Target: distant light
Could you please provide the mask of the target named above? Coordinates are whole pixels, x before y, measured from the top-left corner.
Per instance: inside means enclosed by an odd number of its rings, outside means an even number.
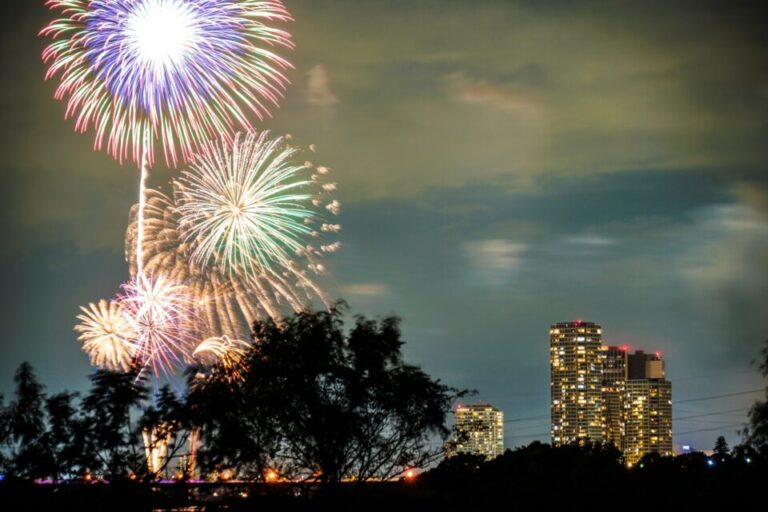
[[[644,468],[644,463],[641,462],[639,465],[640,468]]]
[[[686,451],[691,451],[691,445],[682,445],[682,450],[688,452]]]
[[[410,469],[406,471],[404,475],[407,480],[413,480],[416,476],[416,472],[412,469]]]
[[[4,474],[0,474],[0,481],[3,481],[5,477]]]
[[[751,458],[750,457],[746,457],[745,460],[747,464],[748,462],[748,464],[752,462]],[[2,480],[2,475],[0,475],[0,480]]]
[[[715,463],[712,459],[708,459],[707,462],[707,463],[709,467],[713,467],[715,464]]]
[[[275,470],[271,469],[266,472],[264,476],[266,481],[269,482],[276,482],[279,476],[278,474]]]

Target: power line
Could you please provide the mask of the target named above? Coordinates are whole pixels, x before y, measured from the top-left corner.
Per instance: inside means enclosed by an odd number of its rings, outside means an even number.
[[[530,434],[520,435],[514,435],[506,436],[505,434],[505,439],[508,438],[512,439],[515,438],[526,438],[535,437],[548,436],[552,433],[548,432],[543,432],[541,433]]]
[[[710,400],[750,394],[761,392],[761,393],[765,391],[763,388],[754,390],[739,392],[718,395],[714,395],[696,398],[677,401],[674,401],[673,404],[689,403],[694,402]]]
[[[766,391],[763,389],[752,390],[732,393],[699,397],[676,401],[673,401],[673,405],[718,399],[723,398],[746,395]],[[532,421],[546,419],[550,419],[549,415],[544,416],[540,416],[504,419],[504,423]],[[721,413],[702,413],[702,416],[712,415]],[[738,412],[745,409],[739,409],[732,411],[727,412]],[[678,419],[685,419],[683,418],[675,418]],[[726,412],[722,412],[724,415]]]
[[[673,380],[676,382],[682,382],[704,378],[709,378],[718,376],[733,375],[737,375],[749,373],[755,373],[755,368],[752,369],[744,370],[713,373],[690,376],[679,378],[677,377]]]
[[[544,419],[548,419],[551,417],[548,415],[544,416],[530,417],[520,418],[516,418],[504,420],[504,423],[521,422],[527,421],[531,421]]]
[[[724,411],[713,412],[709,413],[701,413],[687,416],[677,417],[673,417],[674,421],[691,419],[710,416],[724,415],[728,414],[741,412],[745,413],[749,410],[745,408],[741,408],[737,409],[733,409]]]
[[[691,430],[682,432],[673,432],[673,436],[678,436],[683,435],[700,432],[716,431],[718,430],[736,427],[744,426],[744,423],[734,423],[736,424],[723,425],[721,426],[702,429]]]

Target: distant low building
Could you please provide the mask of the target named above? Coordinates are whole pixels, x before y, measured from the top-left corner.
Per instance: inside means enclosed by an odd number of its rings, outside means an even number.
[[[472,405],[458,405],[455,410],[454,434],[448,450],[447,456],[462,454],[471,454],[484,456],[488,461],[502,454],[504,450],[504,427],[503,412],[498,408],[486,403],[479,403]]]

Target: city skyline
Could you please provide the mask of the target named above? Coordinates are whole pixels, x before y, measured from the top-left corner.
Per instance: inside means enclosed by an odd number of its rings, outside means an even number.
[[[709,450],[720,433],[735,445],[748,408],[764,386],[753,365],[766,335],[763,319],[768,278],[768,188],[763,124],[768,108],[764,87],[767,66],[760,12],[750,7],[734,10],[715,3],[580,4],[565,15],[561,2],[398,2],[398,10],[372,1],[315,3],[301,0],[287,3],[297,21],[291,27],[297,42],[291,88],[281,109],[265,126],[305,144],[317,144],[317,162],[331,162],[341,202],[342,249],[326,262],[333,277],[328,293],[349,300],[353,310],[373,316],[394,313],[402,316],[407,358],[453,386],[472,389],[507,413],[507,448],[549,438],[548,340],[543,329],[558,319],[590,318],[603,322],[605,345],[639,347],[662,354],[675,386],[676,442]],[[52,17],[41,1],[9,6],[3,22],[2,145],[4,243],[0,249],[5,334],[0,351],[0,390],[8,398],[14,369],[24,360],[31,361],[50,390],[84,390],[91,367],[72,330],[80,304],[109,297],[128,278],[122,240],[136,189],[136,171],[92,150],[90,138],[74,133],[44,76],[37,31]],[[167,180],[181,172],[158,165],[151,184],[168,188]]]

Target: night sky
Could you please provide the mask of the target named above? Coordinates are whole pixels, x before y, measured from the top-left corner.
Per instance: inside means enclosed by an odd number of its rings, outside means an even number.
[[[407,358],[450,385],[478,389],[478,398],[503,408],[507,419],[534,419],[507,423],[507,447],[549,438],[548,325],[578,318],[603,324],[606,342],[662,352],[676,402],[758,389],[764,386],[751,363],[768,334],[768,42],[765,9],[740,2],[578,2],[447,0],[286,0],[296,20],[290,27],[297,42],[290,88],[283,106],[264,127],[292,135],[298,144],[317,144],[316,162],[332,167],[342,203],[342,251],[326,259],[334,279],[328,294],[346,298],[355,313],[402,316]],[[64,104],[53,99],[54,82],[44,83],[40,52],[46,42],[35,35],[51,16],[39,0],[16,0],[3,8],[0,146],[2,197],[0,389],[8,396],[17,364],[29,359],[50,391],[86,389],[90,367],[72,331],[79,305],[112,296],[127,276],[122,243],[129,208],[137,194],[137,170],[91,150],[93,135],[74,134],[72,121],[63,121]],[[721,432],[733,443],[748,406],[759,393],[675,404],[675,417],[731,412],[674,422],[675,441],[708,449]],[[151,182],[161,186],[175,171],[157,166]]]

